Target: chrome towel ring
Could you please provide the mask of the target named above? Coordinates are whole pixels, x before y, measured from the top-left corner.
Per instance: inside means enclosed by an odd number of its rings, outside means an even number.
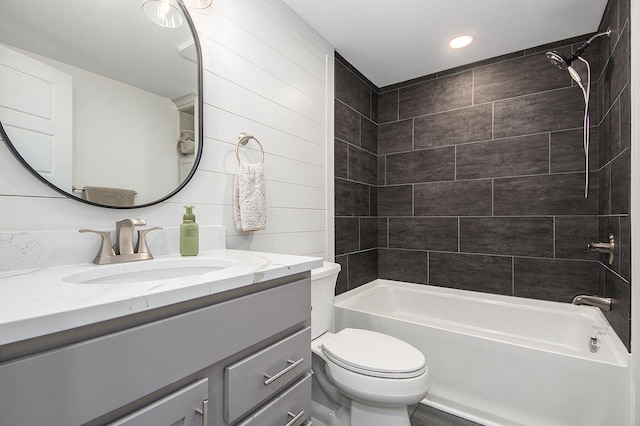
[[[238,136],[238,141],[236,145],[236,156],[238,163],[240,163],[239,152],[239,146],[247,144],[249,140],[253,139],[259,145],[261,152],[261,159],[260,164],[263,164],[265,155],[264,149],[261,143],[254,136],[241,132]]]

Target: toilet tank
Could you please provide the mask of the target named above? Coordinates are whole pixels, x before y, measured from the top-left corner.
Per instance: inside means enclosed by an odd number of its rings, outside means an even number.
[[[311,303],[312,307],[311,316],[311,338],[314,339],[330,329],[333,317],[333,306],[337,276],[341,269],[339,264],[328,262],[324,262],[323,267],[311,270]]]

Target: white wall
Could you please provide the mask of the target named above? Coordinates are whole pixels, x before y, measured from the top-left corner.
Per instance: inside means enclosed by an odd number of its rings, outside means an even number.
[[[0,232],[92,228],[111,229],[116,221],[125,217],[143,217],[152,226],[174,226],[180,223],[185,203],[194,204],[198,222],[202,225],[223,225],[227,227],[227,247],[306,255],[325,256],[328,250],[327,221],[327,140],[333,139],[332,128],[327,127],[327,111],[332,108],[333,82],[327,83],[327,64],[333,61],[333,49],[279,0],[216,0],[211,10],[192,13],[202,44],[204,68],[204,128],[205,144],[202,161],[197,173],[187,187],[172,199],[159,205],[127,211],[97,208],[66,199],[33,178],[12,156],[4,144],[0,144]],[[262,143],[266,152],[265,164],[268,216],[267,230],[253,233],[234,231],[231,204],[232,181],[235,168],[235,142],[239,132],[253,133]],[[259,158],[258,153],[242,148],[243,155],[248,153],[252,160]]]

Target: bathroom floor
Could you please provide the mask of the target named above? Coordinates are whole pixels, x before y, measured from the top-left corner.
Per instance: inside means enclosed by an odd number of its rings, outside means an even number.
[[[479,424],[430,407],[419,403],[417,407],[411,416],[411,426],[480,426]]]

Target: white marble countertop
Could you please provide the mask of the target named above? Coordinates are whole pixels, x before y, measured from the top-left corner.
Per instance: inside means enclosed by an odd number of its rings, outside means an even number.
[[[124,316],[226,291],[237,289],[257,283],[307,271],[322,266],[321,258],[232,250],[213,250],[202,253],[194,259],[201,261],[207,259],[218,260],[234,264],[224,269],[202,275],[132,283],[84,283],[78,284],[65,281],[65,277],[80,273],[95,271],[110,265],[95,265],[91,264],[51,267],[35,270],[19,270],[0,273],[0,345],[16,342]],[[169,255],[146,261],[118,264],[126,265],[186,259],[178,255]]]

